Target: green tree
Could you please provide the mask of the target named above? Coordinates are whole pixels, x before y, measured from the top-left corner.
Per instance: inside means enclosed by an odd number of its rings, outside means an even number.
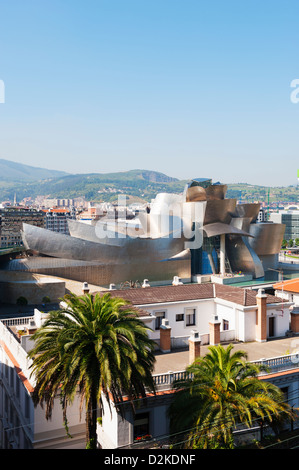
[[[282,249],[285,249],[287,246],[287,240],[283,239],[282,244]]]
[[[229,345],[225,350],[221,345],[210,347],[207,355],[199,358],[187,368],[187,380],[179,381],[174,385],[176,391],[175,396],[169,410],[171,427],[171,433],[186,430],[187,438],[186,447],[197,448],[233,448],[233,431],[239,423],[250,427],[256,418],[261,423],[270,423],[274,428],[285,419],[292,419],[293,415],[290,406],[284,402],[283,394],[279,388],[268,382],[258,379],[257,375],[264,367],[248,362],[246,353],[242,351],[232,352],[233,345]]]
[[[296,238],[295,241],[295,245],[298,246],[299,246],[299,238]]]
[[[93,295],[89,294],[83,296],[69,295],[65,296],[66,305],[63,309],[51,312],[49,317],[44,324],[33,336],[35,344],[29,355],[33,360],[32,370],[36,383],[33,395],[34,404],[45,405],[45,413],[47,420],[51,417],[55,397],[60,396],[64,419],[67,426],[67,406],[71,403],[78,392],[81,397],[81,412],[85,403],[86,417],[86,448],[96,448],[96,432],[97,410],[101,403],[101,393],[105,395],[109,403],[109,392],[116,403],[121,403],[125,394],[132,404],[135,397],[145,397],[146,387],[154,393],[155,389],[152,374],[155,359],[154,354],[154,342],[148,338],[148,329],[138,316],[136,310],[123,299],[110,297],[110,293]]]
[[[293,247],[293,239],[290,239],[288,242],[288,246],[291,247]]]

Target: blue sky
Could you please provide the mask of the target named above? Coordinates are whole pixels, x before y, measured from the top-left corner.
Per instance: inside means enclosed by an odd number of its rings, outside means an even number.
[[[73,173],[122,171],[139,168],[160,171],[176,178],[209,177],[224,183],[242,182],[283,186],[297,184],[299,140],[299,104],[291,102],[291,81],[299,78],[299,2],[294,0],[230,1],[172,0],[0,0],[0,79],[5,83],[5,103],[0,103],[0,157],[30,165],[67,171]]]

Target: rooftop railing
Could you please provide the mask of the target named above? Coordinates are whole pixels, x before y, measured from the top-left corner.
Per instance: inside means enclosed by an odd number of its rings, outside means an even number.
[[[288,371],[294,369],[299,369],[299,354],[296,353],[267,359],[263,359],[256,361],[250,361],[253,363],[259,365],[265,365],[268,369],[267,371],[263,371],[258,375],[263,376],[279,372]],[[174,372],[170,371],[169,372],[161,374],[154,375],[154,381],[158,391],[166,390],[170,390],[175,382],[179,380],[184,380],[193,377],[185,371]]]

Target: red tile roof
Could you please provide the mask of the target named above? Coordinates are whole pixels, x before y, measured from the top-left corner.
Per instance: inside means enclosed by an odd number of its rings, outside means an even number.
[[[294,278],[296,279],[286,280],[282,282],[278,283],[277,283],[273,285],[273,288],[277,290],[282,290],[295,293],[299,293],[299,278]]]
[[[216,297],[245,306],[253,306],[257,304],[256,299],[257,291],[238,287],[218,284],[206,283],[208,284],[187,284],[176,286],[167,286],[140,288],[113,290],[109,291],[112,297],[121,297],[129,301],[134,305],[143,305],[159,303],[174,302],[214,298]],[[267,303],[281,303],[281,298],[271,295],[267,295]]]

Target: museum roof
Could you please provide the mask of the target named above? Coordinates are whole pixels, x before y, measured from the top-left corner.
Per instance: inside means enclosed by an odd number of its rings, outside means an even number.
[[[256,299],[257,291],[237,287],[212,283],[198,284],[186,284],[174,286],[166,286],[139,288],[135,288],[112,290],[108,292],[114,297],[121,297],[129,301],[136,306],[160,303],[176,302],[217,298],[232,302],[242,306],[255,306],[257,303]],[[282,299],[272,295],[267,295],[267,303],[281,303]]]

